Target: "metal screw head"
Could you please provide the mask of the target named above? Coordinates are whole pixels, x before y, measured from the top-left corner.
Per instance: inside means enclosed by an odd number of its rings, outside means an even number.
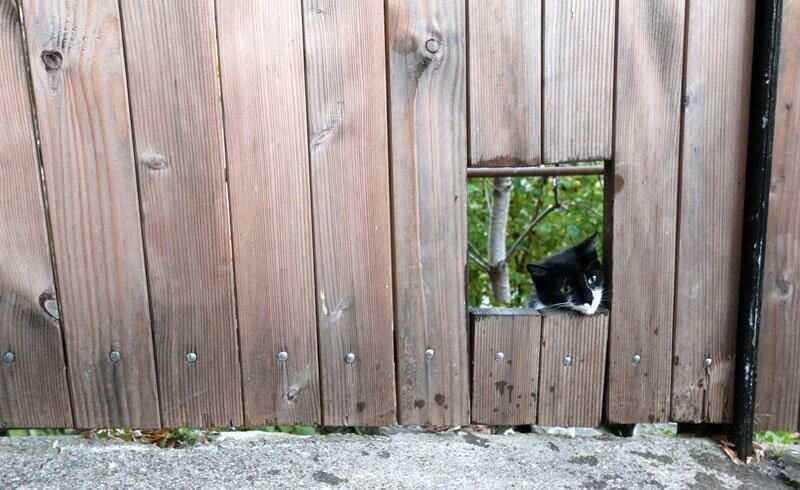
[[[347,353],[344,359],[346,363],[351,364],[353,364],[356,360],[356,355],[353,353]]]
[[[504,353],[500,352],[498,352],[497,354],[496,352],[495,358],[496,362],[500,362],[504,361],[505,357]]]
[[[427,40],[425,44],[427,51],[433,54],[437,53],[439,51],[440,47],[440,46],[439,42],[435,39],[431,38],[431,39]]]
[[[9,364],[9,365],[15,362],[16,357],[14,353],[9,351],[4,353],[2,359],[4,364]]]
[[[431,360],[432,359],[435,357],[435,353],[434,349],[430,348],[429,348],[424,352],[425,359]]]
[[[641,356],[637,354],[635,355],[634,355],[631,361],[631,363],[633,366],[637,366],[640,364],[641,360]]]
[[[705,358],[703,362],[704,367],[706,367],[707,368],[712,366],[713,362],[712,358],[708,357],[709,358]]]
[[[54,70],[60,68],[62,65],[63,60],[63,56],[61,52],[54,50],[46,50],[41,53],[41,58],[43,62],[48,70]]]
[[[278,353],[277,358],[279,361],[284,362],[288,360],[289,356],[287,352],[283,351],[282,351]]]
[[[194,363],[196,362],[198,357],[196,353],[192,352],[188,352],[190,353],[187,353],[186,358],[187,363]]]
[[[573,363],[573,358],[570,356],[565,356],[562,361],[562,364],[565,366],[571,366]]]
[[[113,363],[117,363],[121,361],[121,354],[120,352],[116,350],[112,350],[109,354],[109,360]]]

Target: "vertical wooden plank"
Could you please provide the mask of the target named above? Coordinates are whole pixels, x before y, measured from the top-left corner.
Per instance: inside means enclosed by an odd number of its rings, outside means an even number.
[[[613,247],[614,280],[614,300],[610,326],[608,392],[606,413],[610,422],[625,423],[665,421],[669,418],[677,200],[677,187],[685,0],[620,0],[618,7],[615,151]],[[642,357],[638,366],[631,362],[635,354]]]
[[[762,327],[760,332],[756,405],[758,430],[785,430],[800,429],[800,304],[800,206],[797,199],[797,190],[800,186],[800,85],[800,31],[796,28],[800,21],[800,0],[784,0],[776,107],[776,117],[773,147],[773,164],[766,250]]]
[[[314,264],[303,57],[303,26],[300,2],[265,2],[258,0],[217,0],[217,7],[226,139],[231,196],[234,254],[236,262],[238,317],[240,331],[246,425],[320,423],[319,370],[317,354],[317,328],[314,298]],[[277,359],[278,352],[286,352],[289,359],[282,363]]]
[[[506,166],[538,164],[541,160],[541,24],[542,0],[468,0],[469,74],[470,166]]]
[[[754,2],[746,0],[715,0],[703,2],[690,2],[687,14],[686,62],[680,195],[678,256],[676,285],[671,419],[676,421],[718,423],[730,422],[732,415],[738,297],[739,274],[752,50]],[[703,365],[706,358],[712,361],[710,368]]]
[[[532,424],[537,420],[537,402],[539,394],[539,364],[542,317],[531,310],[521,309],[478,309],[471,312],[473,328],[473,373],[472,418],[474,423],[501,425]]]
[[[466,79],[465,14],[463,1],[389,0],[387,26],[388,31],[391,97],[393,216],[399,412],[400,424],[457,425],[469,423],[469,369],[467,347],[465,283],[466,249]],[[433,357],[427,360],[426,349],[434,349]]]
[[[0,427],[71,427],[73,423],[67,384],[60,323],[45,311],[43,301],[48,298],[54,298],[55,290],[41,190],[32,116],[18,12],[14,0],[0,0],[0,107],[4,108],[0,115],[0,244],[0,394]]]
[[[541,354],[539,384],[538,424],[546,426],[585,427],[595,427],[601,425],[605,374],[608,321],[608,315],[581,316],[567,314],[543,316],[542,323]]]
[[[333,425],[387,425],[395,422],[395,403],[392,286],[385,64],[384,15],[383,2],[376,0],[341,0],[337,1],[303,0],[304,12],[311,169],[315,246],[323,416],[325,423]],[[355,363],[345,363],[347,353],[355,354]]]
[[[133,158],[118,7],[115,0],[76,1],[50,0],[26,0],[23,4],[39,126],[59,284],[60,309],[66,341],[75,423],[77,427],[156,427],[160,422],[138,201]],[[113,351],[121,352],[121,360],[113,363],[108,355]]]
[[[152,303],[153,325],[163,424],[170,427],[242,425],[241,384],[234,313],[229,215],[227,207],[221,109],[216,68],[215,16],[213,0],[198,1],[122,0],[121,4],[136,155],[141,196],[148,275]],[[197,362],[187,362],[188,352],[197,355]]]
[[[542,47],[543,53],[543,161],[547,163],[587,160],[611,159],[613,100],[615,0],[545,0],[543,18],[544,39]]]

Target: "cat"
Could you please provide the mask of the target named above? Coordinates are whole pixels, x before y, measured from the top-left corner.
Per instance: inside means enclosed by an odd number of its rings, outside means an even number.
[[[596,244],[597,231],[591,237],[552,256],[538,262],[526,264],[526,268],[533,280],[534,288],[528,300],[528,305],[541,312],[560,310],[573,310],[586,315],[595,314],[602,305],[604,290],[604,277],[602,265],[597,255]]]

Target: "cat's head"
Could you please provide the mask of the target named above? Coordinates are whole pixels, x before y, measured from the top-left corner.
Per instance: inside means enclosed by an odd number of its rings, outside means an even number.
[[[548,258],[538,262],[525,265],[531,275],[540,301],[545,309],[571,309],[587,315],[595,314],[602,300],[604,279],[603,270],[597,254],[595,233],[591,237]]]

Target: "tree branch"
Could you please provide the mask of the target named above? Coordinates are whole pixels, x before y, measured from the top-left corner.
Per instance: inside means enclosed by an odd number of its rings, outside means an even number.
[[[489,264],[484,260],[480,256],[479,252],[475,246],[470,242],[468,242],[468,254],[469,258],[473,260],[476,264],[488,272],[489,270]]]
[[[552,212],[562,207],[562,205],[559,200],[558,187],[558,178],[553,178],[553,193],[554,203],[536,217],[531,223],[515,241],[507,252],[506,257],[509,258],[522,242],[527,235],[548,215]]]
[[[522,242],[527,235],[548,215],[561,207],[560,203],[555,203],[550,206],[538,216],[534,220],[523,232],[516,240],[512,245],[507,254],[509,258]]]

